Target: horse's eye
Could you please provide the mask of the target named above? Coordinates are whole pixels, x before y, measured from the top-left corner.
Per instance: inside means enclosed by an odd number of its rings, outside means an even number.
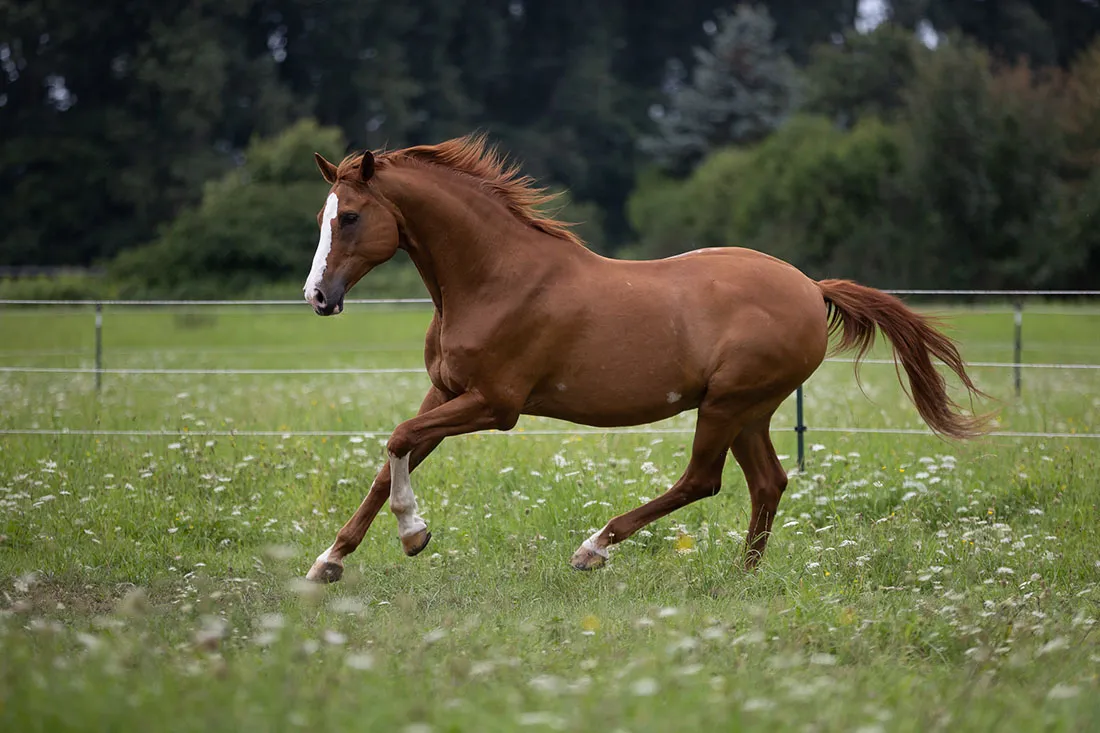
[[[359,217],[358,213],[350,212],[346,212],[348,213],[341,214],[339,218],[340,224],[342,226],[349,226],[353,224],[358,221]]]

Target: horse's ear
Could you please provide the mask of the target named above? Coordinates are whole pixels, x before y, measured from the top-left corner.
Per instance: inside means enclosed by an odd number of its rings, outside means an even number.
[[[360,173],[361,181],[366,182],[370,180],[374,174],[375,168],[375,159],[373,153],[368,150],[363,153],[361,160]]]
[[[327,182],[331,184],[335,183],[337,179],[337,166],[328,161],[320,154],[315,152],[314,157],[316,163],[322,175]]]

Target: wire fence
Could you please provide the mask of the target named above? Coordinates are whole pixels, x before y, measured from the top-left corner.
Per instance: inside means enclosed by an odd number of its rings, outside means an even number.
[[[423,368],[375,368],[369,367],[323,368],[131,368],[0,366],[0,373],[95,374],[127,376],[132,375],[326,375],[335,374],[358,375],[408,374],[427,374]],[[1100,370],[1100,364],[1088,363],[1030,363],[968,361],[966,367],[1059,370]],[[825,363],[892,365],[897,363],[890,359],[863,359],[858,362],[854,359],[826,358]]]
[[[86,307],[103,306],[239,306],[304,305],[304,299],[215,300],[151,299],[142,300],[120,299],[0,299],[0,305],[82,306]],[[918,296],[1040,298],[1065,297],[1100,297],[1100,290],[1049,290],[975,289],[971,290],[931,289],[883,289],[888,294]],[[345,300],[345,305],[417,304],[427,305],[433,302],[430,298],[366,298]]]
[[[218,300],[121,300],[117,299],[87,300],[75,299],[71,300],[0,299],[0,305],[45,306],[76,306],[85,307],[108,306],[162,307],[213,306],[240,307],[271,306],[286,306],[290,305],[304,307],[305,301],[300,299]],[[373,299],[346,299],[344,305],[430,305],[433,301],[428,298],[377,298]]]
[[[87,428],[14,428],[0,430],[0,435],[27,436],[147,437],[194,438],[229,437],[255,438],[274,437],[286,439],[297,437],[310,437],[389,438],[392,431],[316,430],[260,430],[252,429],[230,430],[109,429]],[[689,435],[695,432],[694,427],[649,427],[590,429],[520,428],[509,431],[482,431],[477,434],[496,437],[557,436],[672,435]],[[936,436],[931,430],[920,428],[874,428],[813,426],[815,432],[831,433]],[[993,431],[984,437],[993,438],[1100,439],[1100,433],[1075,433],[1032,431]]]
[[[304,306],[300,299],[238,300],[52,300],[0,299],[0,306],[82,307],[95,309],[95,367],[2,366],[0,373],[17,374],[90,374],[95,376],[97,390],[101,388],[103,376],[182,375],[381,375],[424,374],[424,368],[109,368],[103,366],[102,331],[105,307],[210,307],[240,308],[274,306]],[[1022,370],[1100,370],[1100,363],[1029,363],[1022,360],[1024,298],[1099,298],[1100,290],[986,290],[892,289],[885,292],[901,296],[964,298],[1011,298],[1014,326],[1014,359],[1010,361],[968,361],[970,367],[1013,370],[1017,397],[1022,392]],[[198,431],[128,429],[124,430],[69,428],[0,428],[0,436],[62,436],[197,437],[388,437],[389,432],[308,430],[250,430]],[[803,414],[803,390],[800,386],[796,394],[796,425],[792,428],[797,433],[799,466],[803,466],[805,451],[805,432],[902,435],[934,435],[927,429],[872,427],[807,426]],[[483,434],[498,436],[558,436],[691,434],[694,428],[635,427],[600,429],[524,429],[513,432],[491,431]],[[1034,438],[1074,440],[1100,440],[1100,433],[1090,432],[995,431],[988,437],[1017,439]],[[425,306],[433,304],[429,298],[365,298],[346,300],[347,305],[382,306]],[[1048,308],[1043,312],[1095,315],[1080,309],[1053,311]],[[865,364],[895,364],[894,359],[864,359]],[[854,359],[829,358],[827,362],[854,363]]]

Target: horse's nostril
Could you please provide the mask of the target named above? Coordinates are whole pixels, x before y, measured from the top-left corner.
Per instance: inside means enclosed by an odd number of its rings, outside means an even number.
[[[325,297],[322,291],[318,289],[315,293],[314,297],[316,305],[320,307],[324,307],[326,303]]]

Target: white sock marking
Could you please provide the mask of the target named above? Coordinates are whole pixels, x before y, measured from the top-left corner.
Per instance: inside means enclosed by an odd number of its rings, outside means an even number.
[[[390,453],[391,483],[390,506],[398,521],[399,536],[403,538],[413,535],[427,528],[426,522],[417,513],[417,502],[411,486],[409,466],[409,453],[400,458]]]
[[[597,543],[600,536],[603,532],[603,528],[594,533],[582,543],[582,547],[591,551],[605,559],[609,559],[609,551],[605,548],[600,547]]]
[[[335,544],[331,545],[317,557],[314,564],[323,563],[329,562],[330,552],[331,554]]]
[[[328,197],[322,216],[319,241],[313,260],[311,270],[303,288],[306,299],[309,300],[320,284],[327,266],[327,259],[331,250],[333,233],[333,221],[337,214],[339,204],[336,192],[331,192]]]

